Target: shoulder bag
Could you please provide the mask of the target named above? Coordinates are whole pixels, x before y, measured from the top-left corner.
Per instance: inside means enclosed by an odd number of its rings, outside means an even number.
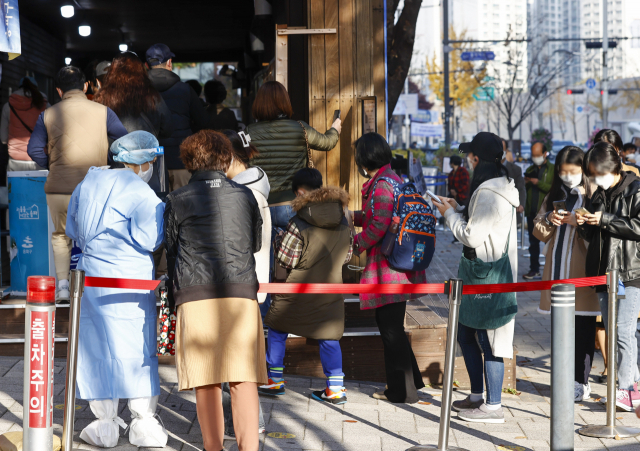
[[[505,293],[477,294],[463,295],[460,308],[459,321],[463,325],[476,329],[497,329],[509,323],[516,316],[518,309],[515,292]],[[458,277],[463,280],[464,285],[500,284],[513,282],[512,270],[508,253],[509,249],[510,235],[514,209],[512,207],[512,217],[506,247],[501,258],[493,262],[485,262],[478,258],[470,259],[463,254],[459,264]]]
[[[301,121],[296,121],[299,123],[303,130],[308,156],[308,167],[311,168],[315,168],[315,166],[312,160],[312,153],[309,145],[307,133],[306,129]]]

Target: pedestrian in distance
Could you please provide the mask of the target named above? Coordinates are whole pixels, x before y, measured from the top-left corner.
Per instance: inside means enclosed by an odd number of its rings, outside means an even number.
[[[502,139],[504,152],[502,162],[507,170],[509,178],[513,179],[517,190],[518,190],[519,196],[520,204],[516,210],[517,213],[522,213],[525,211],[526,197],[526,189],[521,167],[514,163],[514,158],[513,153],[508,149],[506,140]]]
[[[517,227],[515,212],[519,202],[519,196],[513,180],[508,177],[506,168],[502,164],[503,151],[501,139],[493,133],[481,132],[475,136],[471,142],[460,144],[460,152],[466,153],[469,166],[474,168],[471,183],[469,206],[462,210],[454,199],[441,197],[442,204],[434,204],[444,217],[454,236],[464,244],[458,275],[465,284],[509,283],[517,280]],[[461,303],[457,340],[462,351],[471,383],[471,394],[466,399],[454,402],[452,407],[460,419],[471,422],[488,423],[504,423],[504,412],[501,405],[501,397],[504,374],[503,358],[513,358],[513,339],[517,304],[514,293],[508,293],[513,296],[481,295],[464,295]],[[486,379],[486,400],[483,400],[484,384]]]
[[[368,180],[362,185],[362,202],[363,210],[354,212],[353,222],[356,227],[362,227],[362,231],[354,237],[354,253],[359,254],[366,251],[366,264],[359,283],[366,284],[390,283],[395,284],[415,284],[426,283],[425,271],[395,271],[381,250],[383,240],[392,221],[394,206],[394,187],[387,181],[377,179],[388,178],[399,184],[404,182],[391,168],[392,152],[384,137],[376,133],[366,133],[355,142],[355,160],[359,173]],[[375,317],[383,343],[387,388],[373,394],[374,398],[397,403],[414,403],[418,401],[417,391],[425,386],[414,354],[404,329],[404,322],[407,301],[419,298],[418,294],[360,294],[360,310],[375,309]]]
[[[347,192],[337,187],[322,187],[322,175],[317,169],[303,168],[295,174],[292,181],[292,189],[297,194],[291,206],[296,214],[277,238],[276,258],[280,265],[290,270],[286,283],[343,283],[342,268],[351,258],[352,252],[351,232],[344,210],[348,208],[349,196]],[[283,374],[287,334],[292,334],[318,340],[320,357],[326,378],[326,389],[312,392],[312,399],[332,404],[343,404],[347,402],[342,365],[342,354],[339,342],[344,332],[345,316],[343,294],[279,294],[274,296],[265,320],[268,330],[266,355],[269,377],[269,383],[259,388],[259,393],[269,395],[284,395],[285,391]]]
[[[329,130],[322,134],[304,122],[292,119],[293,111],[287,90],[282,84],[276,81],[270,81],[263,84],[258,91],[252,107],[252,115],[257,122],[248,125],[246,130],[259,152],[258,156],[252,160],[252,164],[261,167],[267,174],[271,187],[268,203],[270,207],[272,223],[272,241],[275,236],[275,228],[285,229],[295,213],[290,205],[295,197],[291,185],[294,174],[299,170],[312,165],[310,149],[330,151],[337,145],[341,128],[341,119],[336,119]],[[262,306],[262,313],[265,314],[270,304],[270,295]],[[274,266],[274,249],[271,248],[272,271]]]
[[[595,143],[587,153],[583,163],[583,170],[586,175],[593,178],[596,188],[586,208],[590,212],[583,214],[576,212],[576,219],[583,237],[589,244],[586,261],[586,277],[606,275],[610,269],[618,269],[620,280],[624,285],[624,299],[618,300],[617,337],[608,336],[609,340],[616,339],[618,351],[618,386],[616,398],[616,406],[625,411],[632,411],[634,406],[640,405],[640,393],[637,388],[640,377],[637,362],[638,347],[635,335],[638,315],[640,311],[640,258],[637,251],[640,238],[640,179],[634,173],[623,170],[622,161],[616,148],[607,142],[603,141]],[[606,286],[598,286],[597,290],[605,329],[608,329],[608,295]]]
[[[224,417],[221,383],[229,382],[234,429],[240,451],[258,450],[259,406],[257,386],[267,383],[263,326],[257,299],[258,282],[254,255],[262,246],[262,220],[260,208],[251,189],[229,179],[226,174],[234,158],[231,142],[224,134],[210,130],[202,130],[184,140],[181,146],[181,157],[186,168],[193,174],[188,184],[168,195],[164,218],[168,268],[168,303],[177,305],[176,336],[176,363],[179,391],[195,389],[197,413],[206,450],[215,451],[223,449]]]
[[[27,153],[39,166],[49,168],[49,173],[44,188],[54,229],[51,240],[58,283],[55,300],[69,302],[69,276],[72,241],[65,233],[67,218],[67,209],[74,189],[84,178],[91,167],[101,167],[108,164],[109,140],[116,140],[128,133],[114,112],[106,106],[88,100],[85,95],[88,85],[82,71],[72,66],[64,66],[56,75],[56,89],[62,101],[42,112],[39,116],[28,144]]]
[[[214,130],[223,130],[227,129],[235,131],[238,131],[238,121],[233,111],[222,104],[227,97],[227,90],[225,86],[221,81],[213,79],[206,82],[204,86],[204,95],[207,103],[206,110],[209,115],[209,123],[207,128]]]
[[[534,235],[542,242],[546,244],[545,265],[542,280],[556,280],[586,277],[585,266],[588,244],[578,232],[578,225],[576,221],[576,211],[586,206],[592,193],[588,177],[583,174],[582,168],[584,153],[579,147],[567,146],[558,153],[554,167],[554,176],[551,189],[545,198],[538,214],[534,220]],[[596,329],[596,319],[600,314],[600,307],[594,287],[576,287],[575,328],[575,357],[574,398],[577,403],[590,399],[591,390],[589,377],[595,351]],[[541,294],[539,312],[548,316],[551,312],[551,292],[545,289]]]
[[[169,138],[173,134],[172,114],[159,92],[153,87],[142,62],[133,52],[124,52],[114,58],[101,88],[94,97],[94,101],[104,105],[114,111],[128,132],[142,130],[152,134],[159,140]],[[162,200],[167,195],[166,183],[160,183],[167,179],[166,168],[157,161],[151,166],[149,185]]]
[[[527,191],[526,196],[525,215],[527,219],[527,225],[529,238],[530,268],[529,272],[522,277],[526,280],[540,279],[540,241],[533,235],[534,220],[543,202],[544,198],[550,190],[553,178],[554,170],[554,165],[548,161],[548,150],[543,142],[534,142],[531,147],[532,165],[525,171],[524,178],[525,184]]]
[[[461,157],[457,155],[453,155],[450,159],[450,165],[452,169],[448,176],[448,185],[450,196],[455,199],[459,205],[465,205],[468,198],[469,190],[469,173],[467,169],[462,166],[462,161]]]
[[[624,147],[622,139],[618,133],[614,130],[610,129],[601,129],[596,135],[593,140],[594,144],[600,142],[605,142],[611,144],[619,154],[621,158],[622,166],[622,171],[631,172],[636,176],[640,176],[640,171],[635,166],[627,164],[624,159]]]
[[[624,163],[628,165],[637,169],[640,169],[638,165],[640,162],[637,152],[639,148],[635,144],[631,143],[626,143],[623,147],[621,154]]]
[[[45,94],[39,91],[36,79],[27,75],[20,80],[19,88],[9,96],[9,101],[3,105],[0,121],[0,141],[8,146],[8,153],[9,159],[6,171],[32,171],[45,169],[32,160],[27,151],[27,147],[34,128],[40,114],[50,105]]]
[[[155,417],[160,393],[160,380],[158,372],[156,299],[153,292],[145,291],[86,287],[84,291],[80,319],[78,345],[77,392],[79,398],[88,400],[91,411],[98,418],[81,431],[80,438],[92,445],[107,448],[117,446],[120,427],[126,427],[124,421],[118,417],[118,399],[127,399],[133,420],[129,428],[129,442],[138,447],[165,447],[169,435]],[[158,143],[154,136],[144,131],[136,131],[115,141],[111,147],[115,160],[125,165],[125,169],[91,168],[71,196],[66,223],[66,232],[69,238],[75,240],[82,251],[77,267],[91,277],[97,277],[154,280],[152,252],[162,245],[164,204],[159,200],[142,176],[155,159],[159,158]]]
[[[172,191],[188,184],[191,174],[185,168],[180,158],[180,145],[185,138],[202,129],[207,128],[208,118],[203,103],[191,86],[181,81],[179,76],[173,72],[172,60],[175,56],[165,44],[157,43],[148,48],[146,52],[146,64],[149,69],[148,76],[154,88],[158,90],[172,114],[173,133],[167,138],[159,139],[160,145],[164,147],[165,153],[165,161],[169,176],[169,190]]]

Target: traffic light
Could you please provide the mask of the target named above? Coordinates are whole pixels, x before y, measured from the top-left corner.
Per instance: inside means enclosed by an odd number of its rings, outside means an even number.
[[[583,94],[584,92],[584,90],[582,89],[568,89],[567,92],[568,95],[574,95]]]
[[[602,41],[586,41],[585,44],[587,49],[600,49],[604,46],[603,45]],[[618,47],[617,46],[617,41],[609,40],[608,45],[609,49]]]
[[[616,89],[609,89],[608,92],[609,95],[614,95],[618,93],[618,90]],[[604,91],[602,90],[601,89],[600,94],[603,95]]]

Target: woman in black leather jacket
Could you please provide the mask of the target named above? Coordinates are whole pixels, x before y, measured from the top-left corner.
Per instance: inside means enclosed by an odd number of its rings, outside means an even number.
[[[617,341],[620,358],[618,364],[618,386],[616,404],[621,410],[632,411],[634,403],[640,405],[640,394],[637,389],[640,376],[637,364],[637,342],[635,336],[637,320],[640,308],[640,179],[632,173],[623,171],[621,160],[615,148],[610,143],[598,142],[590,149],[584,160],[584,173],[590,177],[597,187],[586,208],[591,213],[583,215],[576,213],[576,218],[580,228],[580,232],[589,243],[586,261],[586,273],[587,277],[604,275],[611,269],[617,269],[621,280],[625,287],[625,298],[619,300],[617,322]],[[597,290],[604,322],[606,329],[608,325],[608,294],[605,286],[599,286]]]
[[[258,204],[251,190],[227,178],[226,174],[232,161],[231,143],[225,135],[209,130],[203,130],[184,140],[181,146],[181,158],[186,168],[193,174],[188,184],[167,195],[164,219],[169,278],[167,282],[169,301],[177,304],[176,337],[176,364],[180,391],[196,388],[196,409],[202,431],[205,450],[216,451],[222,449],[224,425],[221,384],[226,382],[230,384],[234,428],[240,451],[255,451],[259,448],[258,431],[259,406],[257,386],[267,383],[265,348],[262,322],[257,300],[258,281],[255,269],[254,253],[261,249],[262,218]]]

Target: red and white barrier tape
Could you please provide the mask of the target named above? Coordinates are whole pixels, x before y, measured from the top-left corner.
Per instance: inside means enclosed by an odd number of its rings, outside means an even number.
[[[267,283],[260,284],[259,293],[297,294],[301,293],[312,294],[341,294],[345,293],[354,294],[441,294],[445,293],[445,284],[341,284],[319,283],[308,284],[286,283]],[[606,276],[591,277],[546,281],[479,285],[463,285],[463,294],[482,294],[549,290],[553,285],[562,283],[575,285],[576,288],[606,284]],[[155,290],[161,281],[155,280],[142,280],[94,277],[86,276],[85,281],[85,287],[108,288],[143,290]]]

